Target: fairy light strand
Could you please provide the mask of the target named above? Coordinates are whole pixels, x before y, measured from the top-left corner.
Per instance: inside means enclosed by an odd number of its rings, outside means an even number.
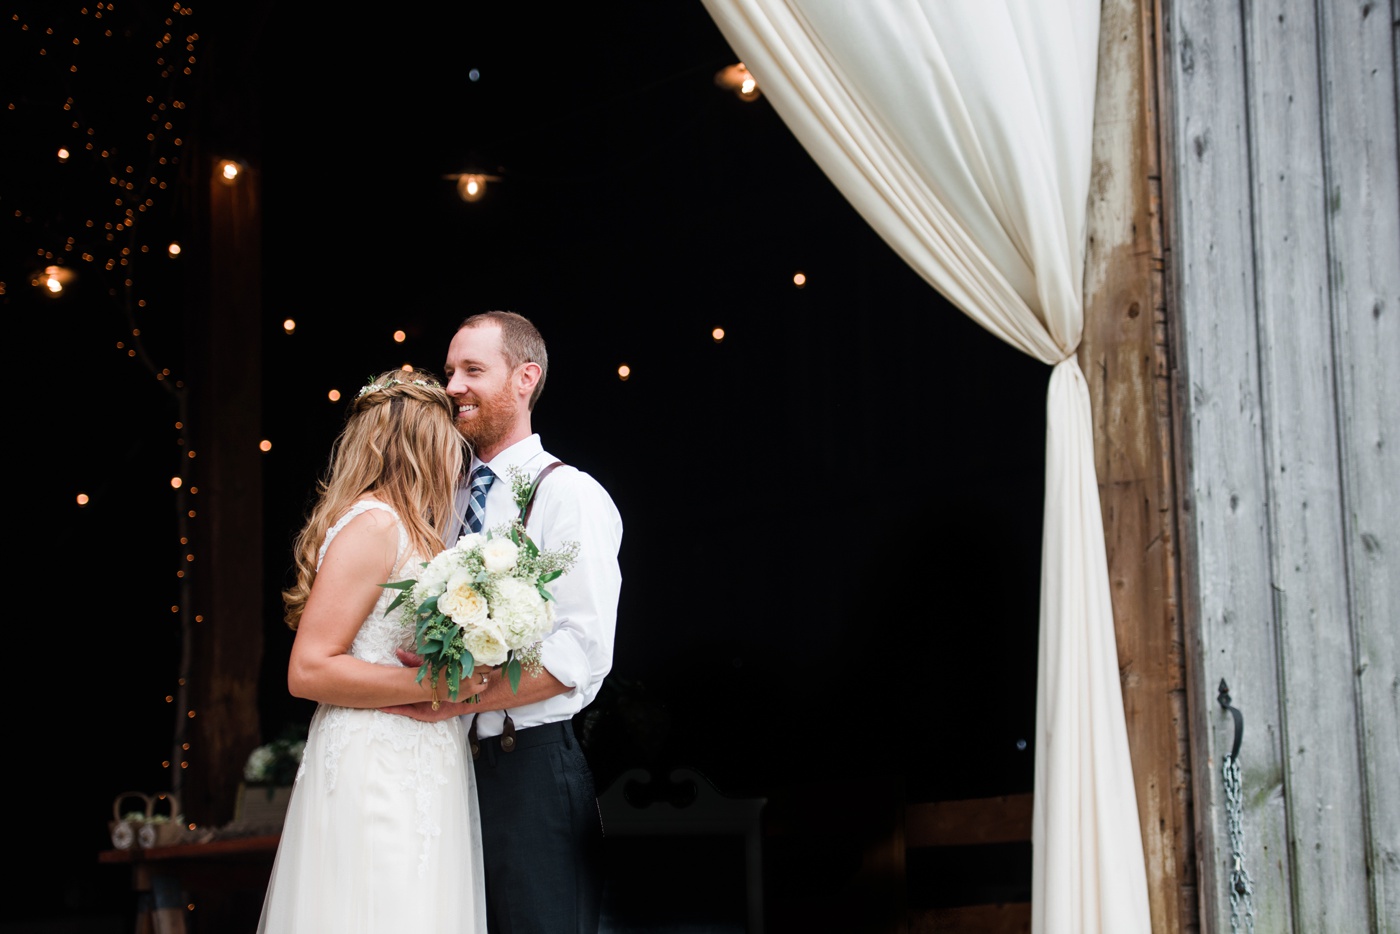
[[[178,617],[182,643],[176,691],[164,698],[175,707],[172,753],[160,765],[170,771],[170,790],[180,796],[189,759],[189,680],[194,625],[203,619],[193,608],[194,510],[194,451],[189,444],[189,399],[184,382],[155,360],[143,335],[143,319],[161,320],[142,291],[173,266],[157,262],[179,253],[175,240],[158,232],[143,236],[156,208],[175,194],[184,142],[181,129],[187,106],[182,89],[188,85],[198,59],[199,34],[192,29],[193,9],[174,2],[153,38],[142,38],[140,17],[122,17],[115,4],[103,1],[81,8],[77,15],[48,8],[12,14],[8,25],[28,41],[35,73],[45,76],[45,88],[59,90],[45,99],[18,94],[7,109],[28,122],[24,130],[35,138],[52,133],[47,149],[64,173],[59,189],[84,193],[80,213],[23,205],[11,212],[26,233],[41,237],[32,254],[41,268],[29,281],[59,302],[72,287],[100,294],[78,280],[89,279],[105,287],[106,298],[119,310],[125,326],[112,342],[120,356],[140,364],[175,403],[178,462],[171,481],[180,545],[173,612]],[[104,98],[128,84],[110,80],[110,71],[125,67],[136,69],[136,83],[149,89],[134,100]],[[45,187],[36,184],[23,192],[26,197],[39,198]],[[142,65],[138,48],[154,51],[153,61]],[[77,228],[59,232],[58,224]]]

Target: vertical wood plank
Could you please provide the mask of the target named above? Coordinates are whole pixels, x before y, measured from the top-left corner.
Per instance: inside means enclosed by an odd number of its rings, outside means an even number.
[[[1397,139],[1396,61],[1391,39],[1393,25],[1384,6],[1368,0],[1335,0],[1321,5],[1322,109],[1325,121],[1326,211],[1331,246],[1330,287],[1337,372],[1346,564],[1356,661],[1352,682],[1358,698],[1366,810],[1366,853],[1376,930],[1400,933],[1400,721],[1396,687],[1400,682],[1400,580],[1396,556],[1400,554],[1400,450],[1400,366],[1400,179]]]
[[[1274,593],[1273,610],[1279,634],[1281,688],[1284,700],[1285,774],[1296,927],[1306,932],[1360,932],[1370,929],[1365,869],[1360,764],[1342,522],[1327,261],[1328,254],[1319,80],[1317,8],[1313,0],[1277,0],[1245,6],[1258,314]]]
[[[1271,598],[1264,454],[1255,315],[1254,251],[1243,25],[1238,6],[1204,0],[1178,0],[1164,18],[1165,132],[1170,178],[1171,305],[1176,311],[1172,338],[1175,348],[1182,561],[1194,794],[1203,929],[1227,932],[1231,918],[1225,879],[1230,855],[1219,769],[1232,739],[1230,720],[1215,703],[1216,684],[1226,678],[1248,722],[1240,760],[1246,786],[1246,863],[1254,881],[1259,931],[1288,931],[1293,929],[1283,788],[1282,731]]]
[[[221,825],[232,819],[243,762],[260,740],[257,706],[263,645],[262,534],[263,498],[261,454],[258,449],[261,427],[261,206],[258,172],[246,171],[232,188],[214,180],[213,159],[195,160],[208,175],[206,210],[209,261],[204,313],[192,315],[202,358],[194,399],[200,492],[192,497],[201,547],[197,552],[195,596],[198,600],[190,694],[193,711],[190,760],[184,802],[187,815],[205,825]]]
[[[1170,391],[1163,340],[1162,235],[1159,207],[1155,64],[1155,3],[1151,0],[1106,0],[1101,9],[1100,42],[1084,289],[1085,325],[1078,360],[1088,379],[1094,414],[1095,461],[1104,520],[1117,648],[1146,867],[1152,930],[1189,932],[1197,928],[1195,899],[1182,900],[1183,890],[1194,893],[1195,870],[1190,817],[1183,662],[1179,619],[1173,477],[1171,467]]]

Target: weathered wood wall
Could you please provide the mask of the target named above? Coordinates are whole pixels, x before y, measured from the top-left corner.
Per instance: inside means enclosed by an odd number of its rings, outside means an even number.
[[[1179,477],[1195,806],[1204,929],[1229,931],[1229,847],[1219,769],[1233,735],[1229,719],[1215,701],[1223,677],[1244,714],[1245,864],[1255,884],[1256,931],[1399,931],[1400,925],[1400,503],[1400,172],[1397,168],[1395,11],[1386,5],[1356,0],[1245,2],[1163,0],[1165,172],[1179,432]]]
[[[1152,931],[1189,932],[1198,928],[1181,624],[1165,295],[1157,111],[1157,4],[1152,0],[1105,0],[1102,5],[1085,280],[1085,328],[1078,359],[1088,380],[1094,414],[1095,459],[1104,521],[1119,665],[1147,872]]]

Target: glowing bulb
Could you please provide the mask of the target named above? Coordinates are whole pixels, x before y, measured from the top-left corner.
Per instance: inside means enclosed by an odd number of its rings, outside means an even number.
[[[402,330],[396,330],[393,335],[394,342],[403,343],[406,339],[406,333]]]
[[[327,393],[329,401],[336,402],[341,398],[341,394],[339,390],[333,388]]]
[[[464,174],[458,177],[457,183],[459,196],[465,201],[472,202],[480,200],[484,194],[484,190],[486,186],[486,177],[479,174]]]
[[[628,380],[631,374],[631,369],[627,364],[622,364],[617,369],[618,376],[620,380],[624,381]]]
[[[57,152],[57,157],[60,162],[66,162],[70,157],[70,152],[65,148],[60,148]]]
[[[806,275],[800,271],[794,274],[792,281],[797,288],[801,288],[805,286],[807,279]]]
[[[760,95],[756,80],[742,62],[730,65],[718,72],[715,76],[715,82],[717,86],[733,91],[739,98],[745,101],[752,101],[757,99]]]
[[[84,506],[88,504],[90,500],[89,496],[85,493],[79,493],[76,498],[77,504],[80,506]]]
[[[259,444],[259,450],[263,452],[267,452],[271,450],[272,445],[269,440],[263,439]]]
[[[294,333],[296,326],[295,320],[289,317],[281,323],[285,333],[290,335]]]
[[[220,181],[227,185],[231,185],[236,184],[241,173],[242,169],[241,165],[236,161],[224,159],[220,161],[217,165],[216,169],[217,175]]]
[[[712,338],[717,343],[722,342],[725,336],[725,332],[723,328],[717,328],[712,329]]]
[[[56,294],[61,292],[63,288],[62,283],[54,276],[48,276],[45,280],[45,286],[50,293]]]
[[[179,489],[183,484],[182,477],[176,476],[171,478],[170,483],[171,487],[175,489]]]
[[[177,242],[171,242],[167,248],[168,255],[172,258],[179,256],[182,250],[181,245]]]

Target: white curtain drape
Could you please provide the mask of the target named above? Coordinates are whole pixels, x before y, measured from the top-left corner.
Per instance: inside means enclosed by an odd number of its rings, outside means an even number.
[[[1041,597],[1033,835],[1033,931],[1121,934],[1150,931],[1146,878],[1118,671],[1087,385],[1074,356],[1083,326],[1082,286],[1099,26],[1099,0],[701,0],[781,118],[837,187],[897,253],[956,306],[1003,340],[1050,365]]]

